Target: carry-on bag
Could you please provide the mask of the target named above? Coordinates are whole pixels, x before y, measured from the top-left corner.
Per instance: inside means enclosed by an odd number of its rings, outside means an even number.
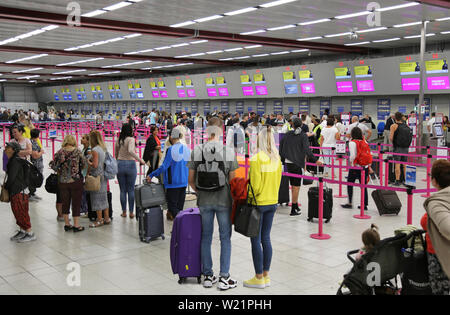
[[[378,211],[380,215],[393,214],[398,215],[401,209],[402,205],[400,201],[396,192],[388,190],[376,190],[372,192],[372,197],[377,207]]]
[[[308,217],[307,221],[312,222],[314,218],[319,218],[319,186],[311,187],[308,191]],[[323,192],[323,217],[326,223],[330,222],[332,217],[333,201],[333,190],[327,187],[325,182]],[[316,171],[319,172],[319,170]]]
[[[200,212],[198,208],[193,209],[189,209],[179,212],[174,221],[171,239],[170,255],[172,270],[174,274],[178,274],[179,278],[178,284],[181,284],[185,282],[187,278],[196,277],[199,284],[201,283],[201,250],[202,222]]]
[[[247,201],[245,204],[237,206],[236,214],[235,219],[235,231],[245,236],[250,238],[259,236],[260,228],[261,214],[256,203],[256,197],[254,201],[256,205],[253,205],[249,203],[250,196],[249,192],[251,189],[253,197],[254,195],[250,180],[248,186]]]
[[[158,184],[150,183],[152,184],[144,183],[135,187],[135,198],[136,208],[143,209],[148,209],[154,207],[161,206],[166,203],[166,199],[164,187],[162,184]]]
[[[290,200],[290,180],[288,176],[282,176],[279,190],[278,197],[278,204],[283,205],[281,204],[285,204],[288,205]]]
[[[140,208],[136,208],[137,213],[136,217],[139,223],[139,236],[141,241],[147,243],[160,237],[165,240],[164,231],[163,211],[161,206],[156,206],[145,209]]]

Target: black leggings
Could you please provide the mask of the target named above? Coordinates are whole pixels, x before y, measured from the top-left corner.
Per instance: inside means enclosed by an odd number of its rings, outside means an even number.
[[[350,183],[355,183],[357,179],[361,184],[361,170],[354,169],[350,169],[348,175],[348,179],[346,180]],[[353,191],[353,186],[347,186],[347,188],[349,201],[350,205],[352,203]],[[364,200],[366,208],[368,205],[368,191],[366,187],[365,189],[365,196]],[[366,182],[363,184],[366,184],[369,177],[369,169],[367,168],[363,171],[365,171],[365,176]]]
[[[168,211],[173,215],[171,216],[176,217],[179,212],[183,210],[185,201],[186,193],[186,187],[181,187],[183,188],[168,188],[166,194],[168,206]]]

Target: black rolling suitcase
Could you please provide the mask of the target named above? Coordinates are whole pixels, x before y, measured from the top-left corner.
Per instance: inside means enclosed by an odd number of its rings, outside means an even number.
[[[319,218],[319,187],[311,187],[308,191],[308,222],[312,222],[314,218]],[[325,219],[325,223],[327,223],[331,220],[332,216],[333,202],[333,192],[331,188],[324,187],[323,196],[324,200],[323,211],[323,218]]]
[[[389,181],[390,183],[394,183],[396,179],[395,172],[395,163],[389,163]],[[404,182],[405,180],[404,168],[401,166],[400,168],[401,172],[400,177],[400,182]],[[392,158],[393,157],[389,158],[392,159]]]
[[[97,213],[96,211],[92,211],[90,196],[89,192],[86,193],[86,198],[88,209],[88,217],[90,221],[95,222],[97,219]],[[112,194],[109,190],[107,193],[108,202],[109,206],[109,215],[110,219],[113,219],[112,197]]]
[[[279,190],[278,197],[278,204],[282,205],[283,204],[289,204],[290,198],[290,181],[288,176],[282,176]]]
[[[164,232],[163,209],[159,206],[155,206],[144,210],[137,208],[137,217],[139,224],[139,237],[141,241],[147,243],[160,237],[164,240],[165,239]]]
[[[378,211],[380,215],[391,214],[398,215],[401,209],[402,205],[400,201],[396,192],[387,190],[376,190],[372,192],[372,197],[377,207]]]

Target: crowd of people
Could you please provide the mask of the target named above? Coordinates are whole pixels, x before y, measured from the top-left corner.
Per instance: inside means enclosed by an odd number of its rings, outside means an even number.
[[[370,117],[352,117],[351,124],[346,127],[339,116],[325,112],[321,118],[314,115],[265,115],[261,117],[255,113],[243,114],[212,113],[204,117],[200,115],[159,113],[155,111],[128,116],[114,145],[118,168],[117,177],[120,189],[120,202],[123,218],[134,218],[134,191],[137,175],[136,163],[149,166],[147,182],[158,177],[167,190],[168,219],[173,219],[184,209],[186,190],[189,185],[196,193],[202,221],[201,257],[204,288],[210,288],[216,283],[219,289],[225,290],[237,287],[237,282],[230,274],[232,221],[233,203],[243,202],[235,198],[233,193],[243,182],[235,181],[239,166],[237,156],[244,154],[249,156],[248,182],[244,182],[245,200],[259,209],[261,216],[259,236],[251,238],[252,254],[255,276],[243,282],[245,287],[262,288],[270,286],[270,269],[273,252],[270,237],[273,220],[279,203],[278,197],[284,166],[288,173],[303,175],[308,168],[304,162],[315,163],[314,170],[324,166],[324,176],[329,176],[333,149],[342,138],[349,141],[350,165],[360,169],[350,169],[347,180],[351,183],[361,179],[362,171],[368,176],[373,173],[368,140],[373,130],[365,125],[371,122]],[[109,184],[105,174],[106,163],[109,154],[100,130],[93,130],[81,138],[82,149],[72,135],[66,135],[59,150],[48,166],[57,174],[57,221],[64,221],[64,231],[82,232],[85,228],[81,224],[80,218],[87,209],[96,213],[96,220],[89,227],[97,228],[111,223],[108,198]],[[6,144],[6,180],[3,188],[9,192],[11,207],[20,229],[10,240],[22,243],[36,240],[28,213],[29,201],[38,199],[35,188],[27,178],[29,174],[23,163],[30,161],[42,174],[44,169],[43,156],[45,152],[39,139],[39,131],[32,126],[33,111],[20,113],[11,128],[11,141]],[[430,243],[428,250],[430,279],[436,294],[449,292],[450,240],[450,161],[440,160],[433,165],[431,175],[433,185],[440,191],[426,200],[424,206],[428,216],[422,222],[428,233],[427,239]],[[405,149],[401,140],[405,115],[397,112],[389,128],[389,141],[394,144],[394,152],[402,153]],[[214,275],[211,248],[216,215],[219,226],[220,242],[220,269],[218,277]],[[151,130],[142,158],[136,152],[135,128],[141,124],[149,126]],[[301,214],[298,203],[299,193],[302,182],[299,178],[289,177],[292,188],[291,204],[291,216]],[[212,171],[205,166],[205,161],[217,162],[215,181],[205,180],[205,174]],[[348,186],[348,202],[343,208],[352,208],[353,186]],[[201,137],[192,150],[188,144],[192,135]],[[167,131],[167,139],[160,139],[159,127]],[[369,200],[366,188],[365,197],[365,210]],[[205,127],[205,134],[195,134]],[[210,189],[204,185],[216,185],[215,189]],[[310,147],[323,147],[322,152]],[[229,127],[224,135],[223,126]],[[324,158],[316,157],[321,152]],[[97,189],[86,189],[94,185]],[[73,224],[69,217],[71,213],[73,218]]]

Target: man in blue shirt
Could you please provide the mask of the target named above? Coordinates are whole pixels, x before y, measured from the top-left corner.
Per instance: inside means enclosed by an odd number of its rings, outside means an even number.
[[[155,111],[155,109],[153,109],[149,116],[150,116],[150,125],[156,125],[156,121],[157,115]]]
[[[162,173],[164,173],[164,183],[166,190],[166,197],[168,205],[168,210],[173,217],[175,218],[178,213],[183,210],[185,201],[186,191],[188,183],[188,176],[189,172],[187,164],[190,158],[190,152],[187,146],[181,143],[180,140],[183,136],[179,129],[173,129],[170,137],[170,141],[173,145],[167,149],[166,156],[162,165],[147,177],[147,181],[150,182],[153,177],[157,177]]]

